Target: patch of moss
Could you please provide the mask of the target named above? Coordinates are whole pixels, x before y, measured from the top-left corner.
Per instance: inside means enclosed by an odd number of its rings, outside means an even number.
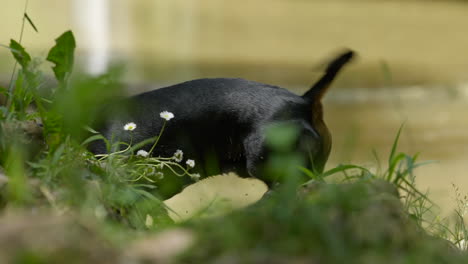
[[[180,263],[393,263],[466,263],[468,257],[457,250],[450,242],[429,236],[404,210],[394,187],[389,183],[379,180],[361,180],[348,184],[321,184],[299,196],[288,194],[281,190],[248,209],[219,218],[197,223],[193,227],[198,233],[198,239],[190,250],[180,258]]]

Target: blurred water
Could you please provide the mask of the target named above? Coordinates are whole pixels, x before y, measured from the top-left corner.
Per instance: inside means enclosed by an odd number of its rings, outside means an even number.
[[[412,155],[420,152],[419,161],[431,160],[436,162],[416,169],[417,183],[423,190],[428,189],[432,198],[442,206],[445,212],[454,206],[455,194],[452,184],[458,186],[464,194],[468,191],[468,123],[466,119],[466,113],[468,109],[468,84],[461,85],[424,87],[419,86],[372,89],[332,89],[325,101],[325,118],[333,136],[334,142],[329,166],[350,162],[361,164],[370,167],[376,167],[376,162],[372,153],[373,149],[378,153],[382,167],[385,168],[392,144],[399,127],[404,123],[404,127],[400,141],[400,150]]]

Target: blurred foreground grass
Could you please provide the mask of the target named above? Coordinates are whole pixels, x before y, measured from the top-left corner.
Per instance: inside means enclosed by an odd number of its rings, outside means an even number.
[[[379,263],[466,263],[468,255],[458,249],[449,241],[427,234],[415,217],[406,211],[400,201],[396,188],[383,180],[360,180],[352,183],[344,184],[316,184],[300,194],[283,189],[272,194],[253,206],[213,218],[194,218],[184,223],[157,229],[159,231],[126,229],[121,226],[111,226],[108,220],[98,222],[95,217],[77,216],[73,211],[60,215],[53,211],[31,212],[20,211],[4,213],[0,219],[0,257],[6,263],[200,263]]]

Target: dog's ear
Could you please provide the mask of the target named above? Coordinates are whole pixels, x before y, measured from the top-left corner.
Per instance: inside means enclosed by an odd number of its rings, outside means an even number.
[[[308,101],[313,102],[320,101],[326,92],[328,88],[338,73],[344,65],[351,61],[355,54],[352,50],[347,50],[346,52],[342,53],[329,63],[325,73],[302,97]]]

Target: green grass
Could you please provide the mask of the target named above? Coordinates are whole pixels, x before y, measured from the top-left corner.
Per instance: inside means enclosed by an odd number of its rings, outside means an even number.
[[[161,193],[170,178],[190,181],[193,177],[188,167],[181,166],[173,157],[143,158],[135,154],[139,144],[128,144],[118,148],[119,142],[108,142],[109,155],[94,155],[86,150],[86,143],[102,137],[88,134],[84,127],[99,110],[97,106],[121,93],[117,69],[99,77],[73,76],[74,38],[72,32],[66,32],[57,39],[46,59],[53,63],[57,86],[45,87],[43,75],[35,61],[18,42],[12,41],[9,47],[19,66],[9,87],[3,87],[1,91],[7,102],[0,107],[0,172],[3,180],[0,186],[0,234],[15,234],[0,236],[0,260],[9,263],[101,263],[133,260],[137,263],[157,263],[169,259],[176,263],[293,263],[449,263],[466,263],[468,256],[455,245],[465,248],[468,232],[464,223],[467,199],[455,189],[459,203],[454,219],[439,219],[436,206],[427,196],[415,186],[415,168],[425,164],[417,162],[417,156],[398,152],[399,130],[385,164],[379,163],[377,172],[355,164],[344,164],[319,174],[296,167],[294,155],[284,151],[274,156],[269,172],[285,182],[252,206],[207,219],[197,215],[181,223],[174,223],[168,215]],[[158,134],[147,142],[157,145]],[[160,178],[161,167],[166,168],[164,175],[165,182]],[[306,184],[300,181],[300,177],[308,177]],[[36,121],[43,123],[43,129],[36,126]]]

